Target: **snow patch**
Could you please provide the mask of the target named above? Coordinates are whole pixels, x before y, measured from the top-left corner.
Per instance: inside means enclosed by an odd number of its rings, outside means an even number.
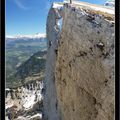
[[[54,2],[52,7],[55,8],[60,9],[64,6],[61,4],[55,3]]]
[[[6,88],[5,91],[10,91],[10,89],[8,88]]]
[[[5,37],[10,39],[11,37],[11,39],[22,38],[32,38],[30,39],[35,38],[45,38],[46,36],[46,34],[36,33],[38,34],[32,35],[16,35],[14,36],[8,35]]]
[[[58,20],[57,24],[61,32],[62,27],[62,24],[63,18],[62,18]]]
[[[38,113],[30,117],[29,115],[27,118],[32,119],[36,117],[40,117],[38,118],[42,119],[42,114]]]
[[[7,104],[5,105],[5,109],[11,108],[13,105],[13,103],[9,104]]]
[[[27,96],[29,97],[25,98],[23,106],[25,109],[26,110],[30,109],[31,108],[32,108],[35,103],[34,100],[35,102],[35,95],[31,95],[33,96]]]

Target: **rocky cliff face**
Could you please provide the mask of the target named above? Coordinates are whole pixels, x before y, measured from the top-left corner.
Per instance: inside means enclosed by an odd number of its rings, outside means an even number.
[[[48,46],[47,65],[46,70],[45,89],[46,87],[44,103],[45,120],[114,120],[114,14],[113,10],[98,6],[82,3],[74,3],[71,5],[67,4],[63,5],[63,9],[59,9],[59,7],[52,7],[49,12],[47,22],[47,32]],[[63,17],[62,30],[59,29],[58,32],[55,28],[60,27],[56,25],[58,20],[59,20],[58,15],[60,15]]]
[[[43,102],[43,95],[42,97],[43,91],[43,82],[41,81],[34,81],[30,83],[17,88],[11,89],[6,89],[6,97],[5,101],[6,111],[6,120],[32,120],[36,119],[41,120],[42,118]]]
[[[45,92],[43,104],[44,104],[44,112],[45,118],[43,119],[48,120],[61,120],[59,111],[56,106],[57,106],[57,102],[55,82],[55,71],[56,55],[58,42],[60,35],[59,37],[60,33],[60,30],[58,24],[57,24],[59,19],[61,19],[61,17],[60,13],[61,13],[59,9],[52,7],[49,12],[49,14],[47,20],[47,38],[49,38],[48,41],[47,45],[48,47],[47,53],[46,70],[46,77],[44,83],[45,81]],[[54,3],[53,7],[55,5]]]

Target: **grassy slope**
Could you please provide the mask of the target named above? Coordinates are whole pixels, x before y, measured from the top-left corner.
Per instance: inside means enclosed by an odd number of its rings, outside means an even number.
[[[33,74],[40,74],[42,71],[42,74],[44,74],[45,62],[45,56],[46,52],[42,52],[41,50],[46,49],[46,39],[45,41],[35,40],[30,40],[26,41],[22,40],[15,41],[15,40],[10,42],[6,42],[6,87],[13,87],[17,85],[17,86],[21,85],[21,78],[23,82],[24,81],[26,77],[34,77]],[[40,75],[39,76],[40,78]]]

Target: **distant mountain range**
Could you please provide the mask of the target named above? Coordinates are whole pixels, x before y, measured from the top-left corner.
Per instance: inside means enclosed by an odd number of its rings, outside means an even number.
[[[46,38],[46,34],[36,33],[38,34],[30,35],[20,35],[12,36],[8,35],[6,36],[6,40],[16,40],[25,39],[23,40],[30,39],[39,39]]]

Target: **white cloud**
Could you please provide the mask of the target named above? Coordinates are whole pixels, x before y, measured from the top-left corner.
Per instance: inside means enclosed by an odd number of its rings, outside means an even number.
[[[20,9],[27,10],[30,8],[26,6],[20,1],[22,0],[14,0],[15,3]]]

